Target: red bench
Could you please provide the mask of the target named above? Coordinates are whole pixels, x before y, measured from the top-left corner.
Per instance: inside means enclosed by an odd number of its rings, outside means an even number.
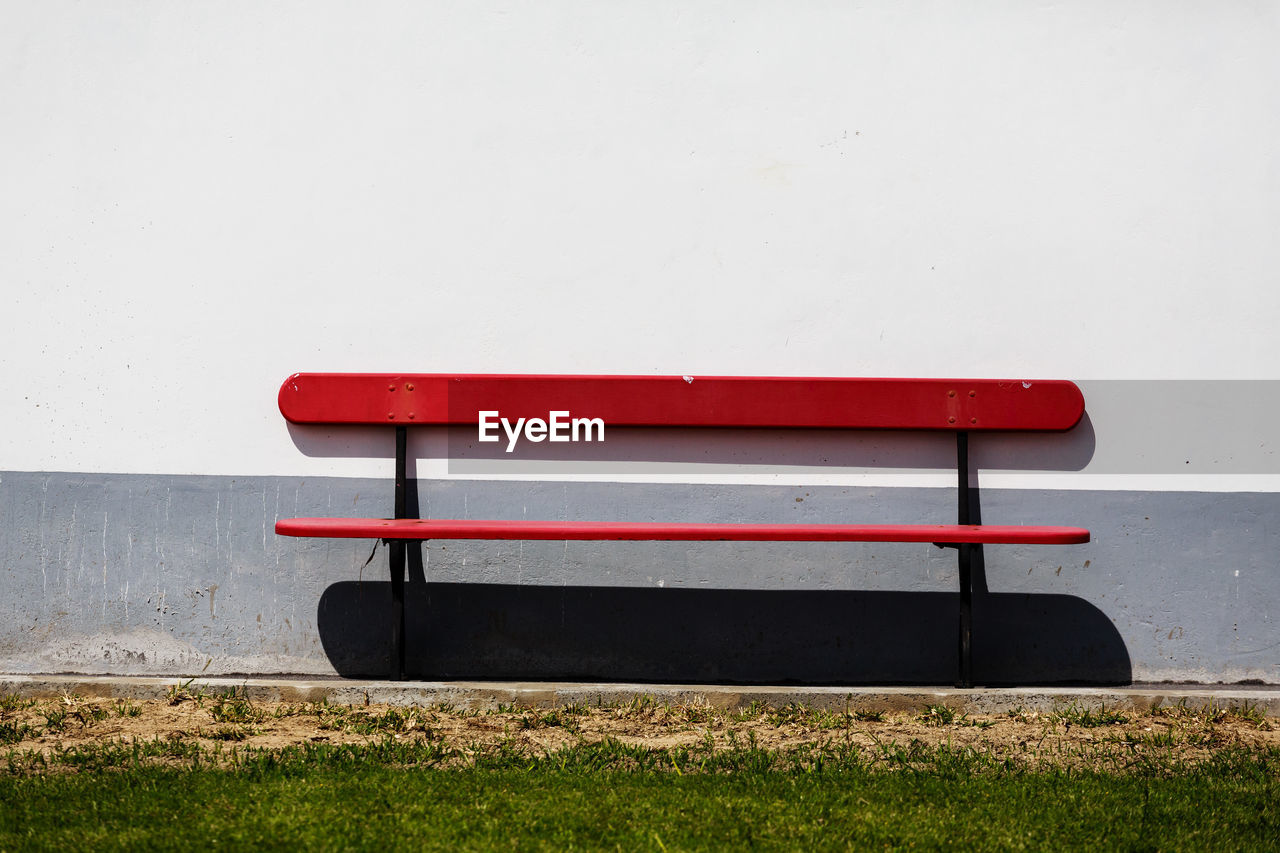
[[[382,374],[297,374],[288,378],[279,391],[279,409],[294,424],[384,425],[394,429],[396,449],[394,519],[302,518],[278,520],[275,532],[290,536],[381,539],[389,544],[393,601],[391,675],[404,678],[404,589],[407,541],[437,539],[570,540],[833,541],[918,542],[957,548],[959,564],[959,685],[971,686],[970,635],[972,548],[987,544],[1067,544],[1089,542],[1089,531],[1074,527],[969,524],[973,508],[969,481],[968,434],[974,432],[1070,430],[1081,419],[1085,405],[1078,387],[1067,381],[735,377]],[[482,413],[498,413],[512,424],[520,418],[545,420],[553,411],[601,420],[606,427],[705,427],[927,430],[955,433],[957,444],[958,515],[956,524],[800,524],[417,519],[406,518],[406,430],[408,426],[479,425]]]

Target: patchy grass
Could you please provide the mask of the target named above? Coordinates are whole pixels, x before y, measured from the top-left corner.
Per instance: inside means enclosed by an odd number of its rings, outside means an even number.
[[[0,849],[107,848],[221,846],[381,847],[391,837],[404,847],[464,848],[527,847],[670,850],[751,846],[828,849],[872,846],[994,849],[1103,846],[1172,849],[1248,848],[1280,835],[1280,733],[1258,708],[1163,707],[1148,713],[1076,707],[973,716],[940,704],[915,713],[762,705],[727,711],[696,703],[669,705],[644,697],[612,706],[504,707],[482,713],[449,705],[406,707],[254,702],[242,690],[208,695],[186,682],[161,701],[101,702],[75,696],[36,701],[0,696]]]
[[[225,764],[251,751],[278,751],[305,744],[362,745],[389,738],[401,743],[424,742],[441,748],[438,758],[452,768],[495,749],[535,756],[604,741],[671,752],[680,767],[679,755],[748,749],[753,755],[812,756],[818,763],[829,761],[832,749],[857,750],[869,761],[898,767],[922,749],[966,749],[1018,767],[1122,771],[1154,762],[1166,766],[1202,763],[1227,748],[1280,747],[1280,735],[1258,709],[1173,706],[1144,713],[1103,708],[1065,707],[1043,712],[1018,709],[999,715],[969,714],[939,703],[918,714],[821,709],[795,704],[726,710],[695,703],[665,705],[646,697],[610,706],[571,705],[557,708],[501,707],[482,714],[448,705],[425,707],[381,706],[352,707],[317,703],[267,703],[251,701],[242,689],[209,695],[181,685],[163,701],[101,703],[72,695],[39,702],[9,700],[0,704],[0,740],[14,768],[63,765],[68,755],[81,762],[94,749],[172,762],[184,755],[198,755],[201,764]],[[187,745],[191,751],[133,750],[150,740]]]

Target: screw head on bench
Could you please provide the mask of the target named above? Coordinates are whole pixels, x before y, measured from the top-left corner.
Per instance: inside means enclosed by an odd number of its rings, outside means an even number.
[[[976,397],[976,390],[971,390],[969,393],[969,397],[974,398],[972,397]]]
[[[949,418],[948,416],[948,423],[953,424],[956,422],[956,418],[954,416],[950,416]]]
[[[970,420],[971,425],[972,424],[977,424],[978,420],[976,417],[972,417]]]
[[[394,384],[390,385],[389,385],[388,389],[390,392],[394,392],[396,390],[396,386]]]
[[[411,383],[407,383],[405,387],[406,387],[406,390],[412,392],[414,389],[414,385]]]
[[[949,390],[948,393],[948,397],[953,399],[956,395],[956,391],[954,390]]]
[[[409,412],[408,415],[408,419],[413,420],[415,417],[415,413],[413,412]]]
[[[387,415],[388,419],[393,420],[394,420],[396,414],[392,413],[388,413]]]

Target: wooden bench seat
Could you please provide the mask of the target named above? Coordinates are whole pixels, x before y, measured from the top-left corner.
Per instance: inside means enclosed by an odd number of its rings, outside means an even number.
[[[1089,531],[1071,526],[1013,526],[968,523],[979,516],[968,458],[968,435],[975,432],[1064,431],[1076,426],[1084,412],[1083,396],[1073,382],[1019,380],[561,375],[302,373],[287,378],[278,395],[279,410],[292,424],[381,425],[394,428],[396,454],[394,518],[299,518],[278,520],[275,532],[287,536],[378,539],[389,543],[393,601],[391,677],[404,678],[404,586],[407,542],[440,539],[509,540],[612,540],[882,542],[927,543],[957,549],[959,564],[959,685],[971,686],[971,579],[973,550],[987,544],[1057,545],[1089,542]],[[570,414],[600,422],[602,434],[612,427],[713,427],[940,431],[956,435],[957,524],[812,524],[582,521],[572,520],[414,519],[406,517],[407,426],[480,425],[499,414],[510,423],[541,420],[542,430],[525,433],[527,441],[547,439],[547,417]]]

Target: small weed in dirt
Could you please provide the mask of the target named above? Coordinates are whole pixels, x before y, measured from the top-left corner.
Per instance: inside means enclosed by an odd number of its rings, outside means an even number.
[[[715,711],[710,706],[703,704],[681,704],[674,709],[675,716],[683,722],[695,725],[709,723],[715,719]]]
[[[32,707],[36,702],[33,700],[25,699],[15,694],[4,694],[0,696],[0,714],[7,714],[12,713]]]
[[[576,731],[576,725],[572,719],[568,718],[559,711],[555,710],[541,713],[531,710],[519,716],[517,723],[521,729],[555,728],[562,727],[569,731]]]
[[[1103,705],[1098,710],[1071,706],[1053,711],[1049,716],[1051,720],[1064,725],[1075,725],[1085,728],[1126,724],[1130,722],[1130,715],[1113,709],[1109,710]]]
[[[1182,727],[1195,726],[1210,729],[1217,725],[1228,723],[1242,723],[1260,731],[1272,731],[1272,725],[1263,710],[1254,704],[1231,705],[1223,708],[1212,703],[1203,706],[1193,707],[1185,699],[1174,705],[1153,707],[1150,712],[1151,717],[1163,717]]]
[[[769,708],[767,704],[759,700],[754,700],[748,706],[730,714],[729,717],[732,721],[739,722],[745,722],[757,719],[769,712]]]
[[[216,697],[210,709],[211,714],[216,722],[225,723],[247,723],[260,721],[262,715],[246,697],[233,691],[229,694]]]
[[[773,708],[753,702],[746,711],[744,715],[745,719],[756,719],[763,715],[768,723],[775,726],[801,722],[810,720],[814,715],[813,709],[799,703],[789,703],[779,708]],[[757,712],[752,716],[753,711]]]
[[[115,712],[117,717],[137,717],[141,715],[142,709],[140,705],[131,702],[127,700],[117,700],[114,707]]]
[[[197,742],[178,739],[154,739],[143,741],[112,741],[55,748],[47,759],[39,752],[29,752],[19,756],[27,772],[32,772],[37,766],[44,767],[49,765],[62,766],[92,771],[108,768],[138,767],[151,762],[179,762],[193,768],[217,754],[204,749]],[[15,763],[11,758],[11,770]]]
[[[950,725],[959,721],[963,721],[966,716],[963,712],[959,712],[943,704],[933,704],[928,706],[925,712],[920,715],[918,719],[924,724],[934,726]]]
[[[1226,718],[1249,724],[1260,730],[1271,731],[1271,726],[1267,719],[1265,712],[1257,705],[1253,703],[1244,703],[1246,704],[1229,706],[1225,711]]]
[[[381,714],[370,714],[366,713],[352,714],[343,721],[341,726],[343,730],[363,735],[369,735],[386,732],[396,732],[402,728],[405,720],[405,715],[397,709],[392,708]]]
[[[336,731],[344,729],[348,717],[353,715],[348,708],[337,707],[317,707],[312,710],[317,720],[317,729],[324,731]]]
[[[172,686],[166,694],[166,698],[171,706],[175,706],[187,701],[202,702],[204,697],[203,688],[190,689],[196,678],[191,678]]]
[[[65,729],[68,713],[65,709],[55,708],[44,712],[43,715],[45,719],[45,729],[49,732],[61,732]]]
[[[108,717],[110,712],[104,707],[95,704],[82,706],[76,709],[73,713],[82,726],[88,726],[94,723],[100,722]]]
[[[765,709],[763,716],[768,724],[774,726],[793,724],[821,730],[846,728],[851,718],[847,713],[830,711],[825,709],[817,709],[801,703],[790,703],[778,709]]]
[[[383,735],[389,737],[398,734],[420,731],[430,738],[436,736],[435,730],[429,724],[434,715],[419,709],[404,710],[396,708],[391,708],[380,714],[374,714],[361,712],[342,715],[333,715],[331,719],[323,723],[320,727],[362,735]]]
[[[211,731],[203,733],[206,738],[225,741],[242,741],[257,732],[252,727],[241,725],[222,725]]]
[[[628,702],[613,706],[614,715],[618,717],[644,719],[652,718],[655,714],[664,713],[666,709],[651,696],[643,695],[634,698]]]
[[[27,724],[10,721],[6,722],[0,721],[0,745],[10,745],[18,743],[27,738],[35,735],[35,731]]]
[[[1158,730],[1154,726],[1146,727],[1140,731],[1128,731],[1121,734],[1120,741],[1132,747],[1140,747],[1166,749],[1176,747],[1179,742],[1176,729],[1171,726],[1165,726]]]

